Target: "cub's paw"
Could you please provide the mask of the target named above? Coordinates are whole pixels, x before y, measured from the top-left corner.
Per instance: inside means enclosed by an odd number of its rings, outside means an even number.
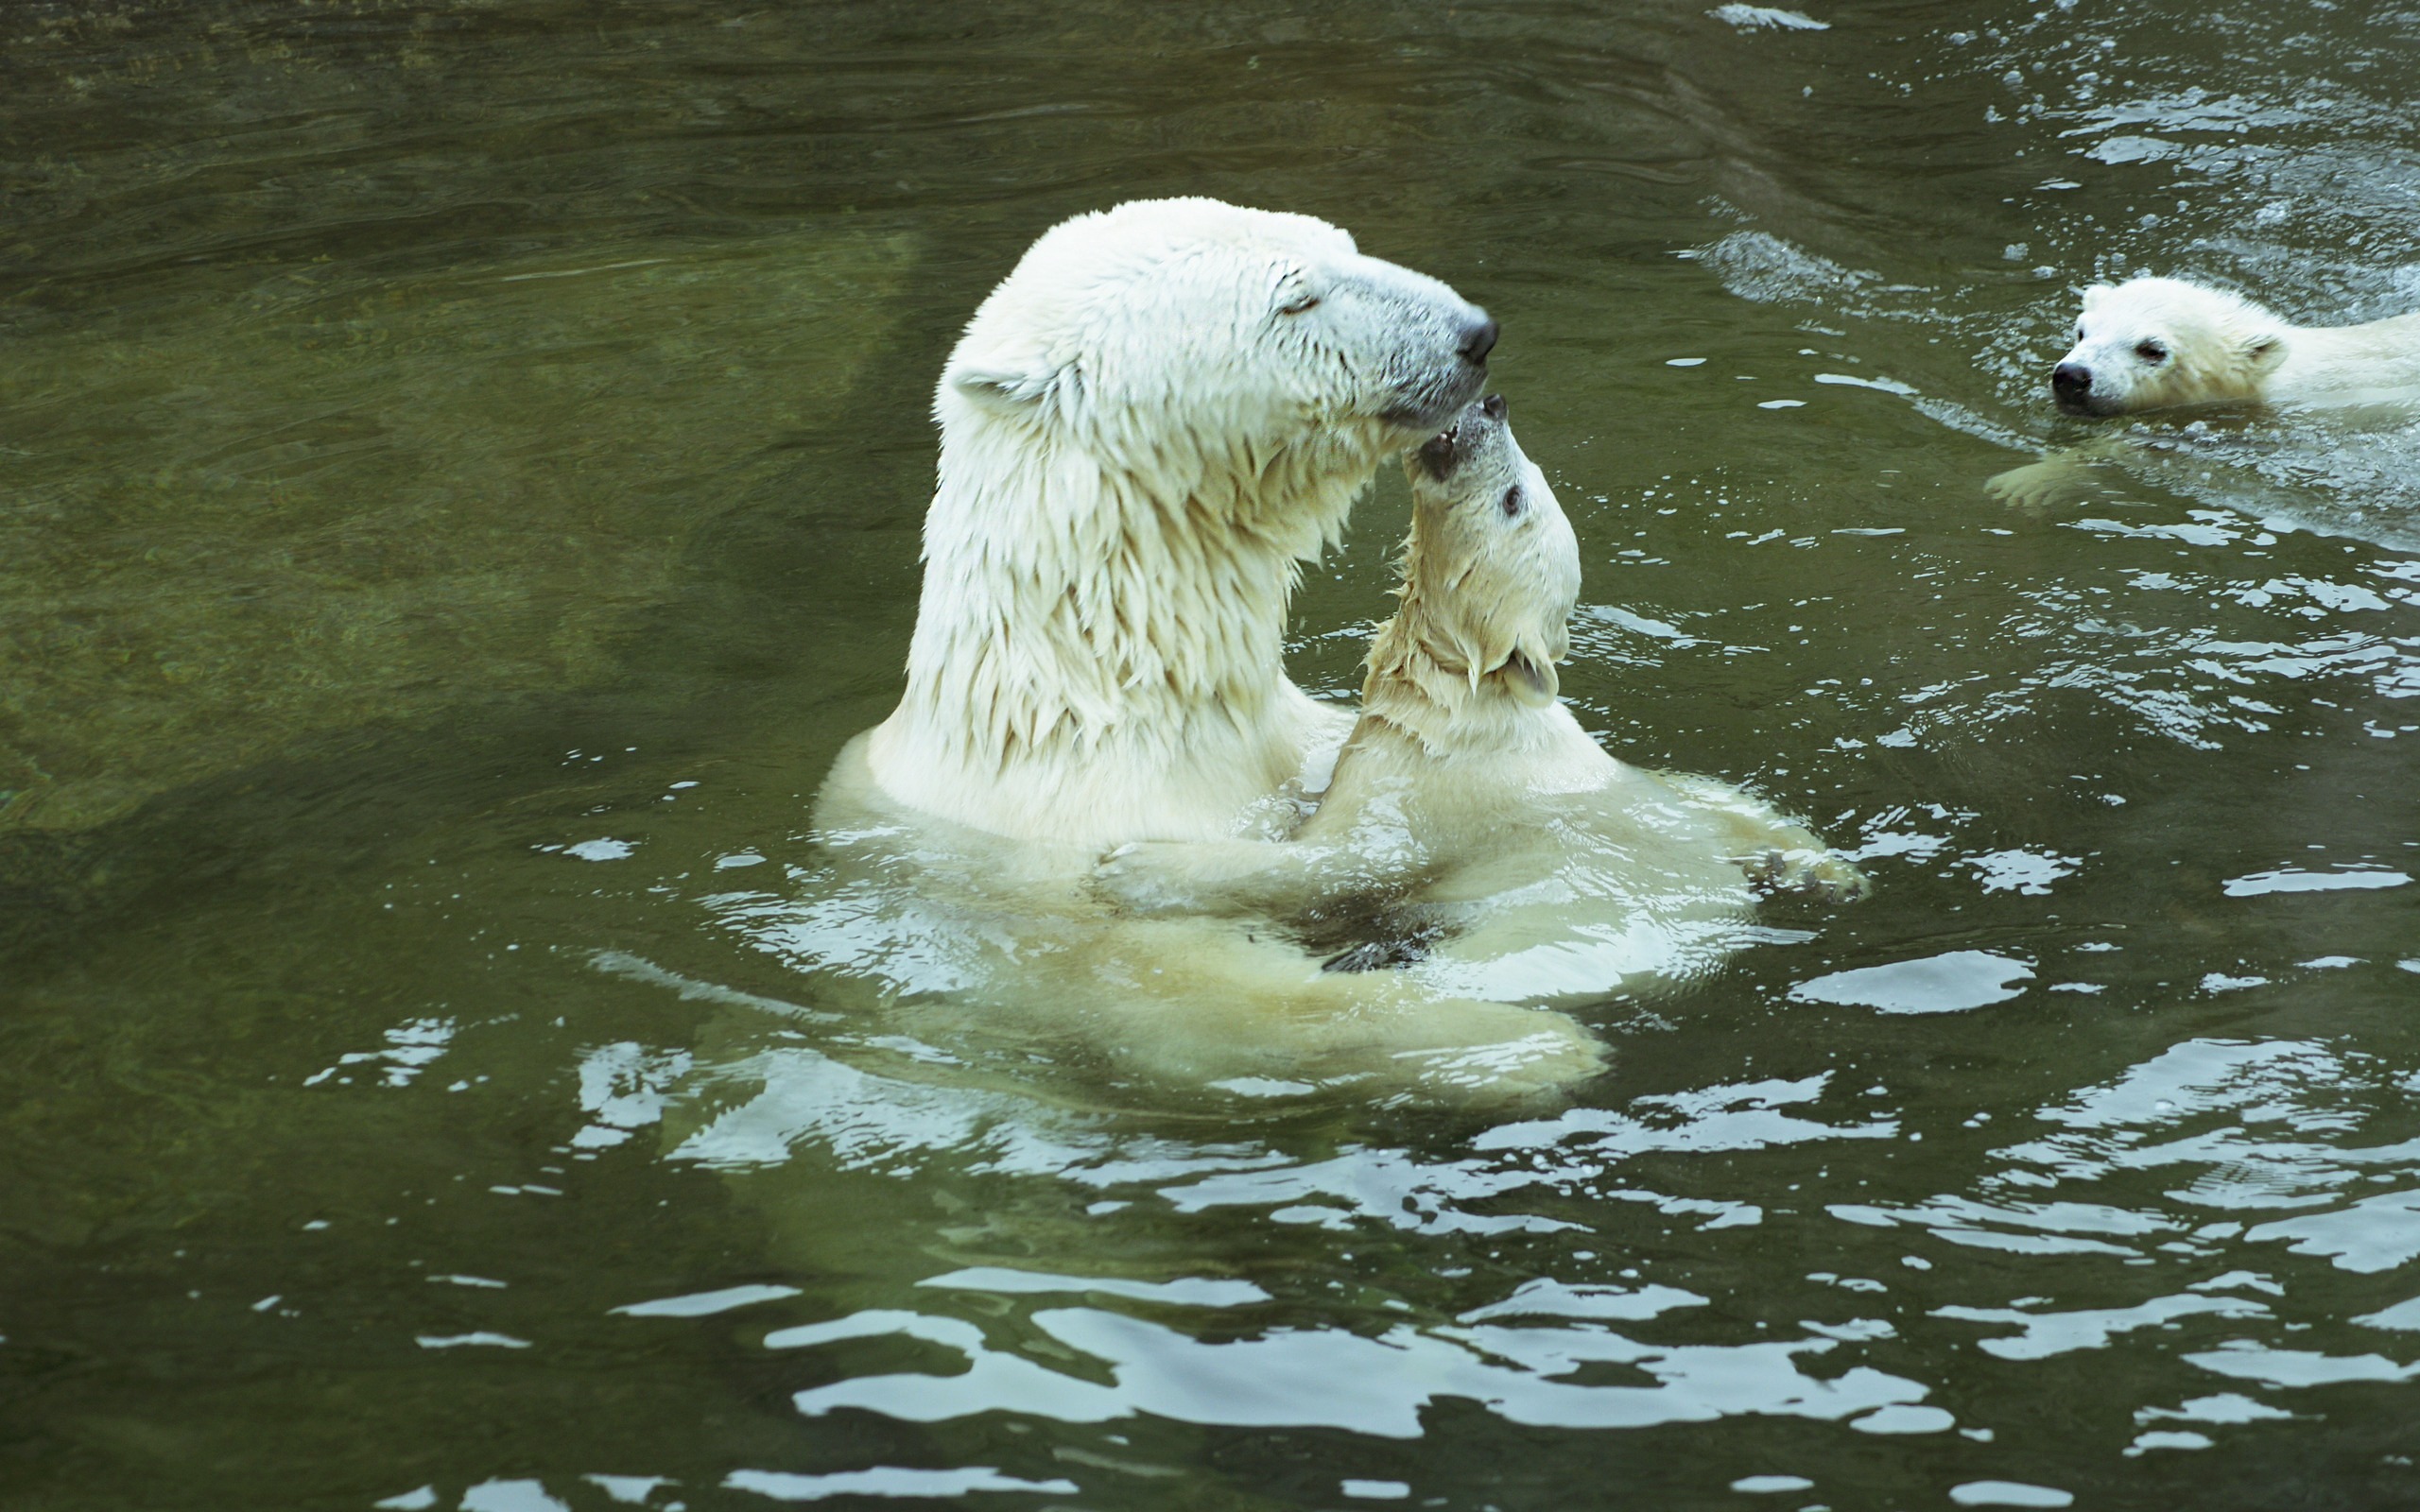
[[[1130,842],[1105,853],[1097,862],[1088,880],[1096,896],[1128,912],[1147,916],[1206,912],[1209,900],[1201,880],[1188,866],[1191,848],[1173,842]]]
[[[2062,459],[2050,459],[2005,471],[1984,480],[1983,490],[1996,501],[2011,507],[2038,513],[2060,505],[2075,486],[2075,467]]]
[[[1103,853],[1095,864],[1089,878],[1089,887],[1100,899],[1134,913],[1167,912],[1171,906],[1170,890],[1159,877],[1163,868],[1157,868],[1145,853],[1150,848],[1141,843],[1129,843]]]
[[[2118,496],[2122,488],[2124,474],[2111,472],[2115,458],[2106,448],[2088,448],[2052,455],[2035,463],[2005,471],[1983,481],[1984,493],[2012,508],[2037,514]]]
[[[1797,895],[1834,904],[1857,902],[1872,891],[1870,880],[1853,863],[1835,851],[1803,849],[1774,849],[1741,862],[1751,885],[1761,893]]]
[[[1610,1057],[1604,1046],[1564,1016],[1544,1010],[1517,1010],[1534,1013],[1543,1021],[1534,1030],[1496,1042],[1395,1052],[1396,1066],[1416,1078],[1413,1098],[1471,1108],[1531,1108],[1562,1101],[1577,1087],[1606,1070]]]

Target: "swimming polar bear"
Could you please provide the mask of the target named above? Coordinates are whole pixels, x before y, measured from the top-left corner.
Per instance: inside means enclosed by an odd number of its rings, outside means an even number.
[[[1298,691],[1281,666],[1288,601],[1301,566],[1333,542],[1381,458],[1444,424],[1482,386],[1497,325],[1441,282],[1357,252],[1348,233],[1312,217],[1184,198],[1132,202],[1071,219],[1045,233],[977,312],[948,362],[933,406],[942,433],[938,488],[925,523],[924,583],[902,700],[891,716],[841,756],[834,784],[870,789],[909,810],[1013,838],[1087,845],[1231,835],[1280,813],[1270,800],[1329,757],[1350,721]]]
[[[1514,442],[1501,396],[1488,396],[1405,460],[1415,501],[1397,613],[1374,635],[1359,720],[1317,811],[1289,841],[1130,844],[1103,858],[1097,884],[1127,908],[1149,914],[1220,912],[1316,919],[1325,912],[1389,920],[1392,941],[1341,953],[1333,968],[1419,961],[1410,973],[1437,988],[1512,999],[1602,994],[1639,964],[1669,975],[1710,961],[1761,890],[1800,889],[1841,902],[1864,895],[1867,880],[1815,835],[1746,792],[1708,779],[1644,771],[1608,756],[1556,696],[1581,576],[1577,541],[1542,472]]]
[[[2297,405],[2345,405],[2420,396],[2420,312],[2358,326],[2295,327],[2243,297],[2178,280],[2148,277],[2085,290],[2074,345],[2051,370],[2050,383],[2057,407],[2069,414],[2103,416],[2202,403],[2248,401]]]
[[[2310,409],[2420,403],[2420,312],[2351,327],[2297,327],[2241,296],[2173,279],[2148,277],[2085,290],[2072,347],[2052,369],[2049,381],[2055,406],[2069,415],[2105,417],[2192,404],[2236,402]],[[2120,455],[2121,444],[2101,443],[2057,452],[2042,461],[1996,474],[1985,486],[2005,503],[2044,507],[2081,483],[2092,462]]]

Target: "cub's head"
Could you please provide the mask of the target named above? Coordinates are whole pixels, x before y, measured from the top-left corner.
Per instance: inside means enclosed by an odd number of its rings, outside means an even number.
[[[1241,208],[1202,198],[1130,202],[1065,221],[1043,235],[978,310],[947,364],[935,406],[946,436],[957,426],[998,421],[1028,451],[1039,441],[1086,454],[1105,473],[1187,486],[1186,472],[1255,477],[1290,449],[1341,438],[1363,468],[1446,421],[1482,387],[1497,325],[1442,282],[1358,252],[1349,233],[1310,216]]]
[[[2057,407],[2068,414],[2104,416],[2182,404],[2258,398],[2261,383],[2285,356],[2286,327],[2274,315],[2238,296],[2175,280],[2141,277],[2118,285],[2097,285],[2085,291],[2072,348],[2054,368],[2049,380]]]
[[[1474,691],[1492,681],[1526,704],[1551,704],[1559,687],[1554,664],[1568,654],[1567,620],[1578,596],[1581,575],[1577,541],[1540,469],[1524,455],[1512,435],[1502,396],[1492,395],[1464,408],[1451,426],[1406,455],[1415,506],[1397,624],[1442,669],[1466,677]]]

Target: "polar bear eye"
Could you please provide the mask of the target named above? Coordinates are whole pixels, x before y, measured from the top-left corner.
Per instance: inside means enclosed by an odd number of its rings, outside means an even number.
[[[2155,341],[2147,340],[2137,344],[2135,350],[2135,354],[2147,363],[2155,365],[2165,360],[2168,354],[2167,351]]]
[[[1522,490],[1516,485],[1509,490],[1501,499],[1500,506],[1503,514],[1508,518],[1516,517],[1520,513],[1523,502]]]
[[[1318,295],[1305,293],[1299,295],[1280,306],[1278,313],[1288,316],[1299,315],[1316,307],[1321,302]]]

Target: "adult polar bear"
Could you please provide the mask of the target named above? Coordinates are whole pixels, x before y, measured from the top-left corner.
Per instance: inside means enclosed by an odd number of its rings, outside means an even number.
[[[1284,676],[1281,641],[1299,566],[1333,541],[1380,460],[1445,424],[1482,387],[1496,324],[1441,282],[1358,253],[1349,234],[1314,218],[1183,198],[1134,202],[1066,221],[1042,236],[976,314],[946,367],[934,407],[942,434],[938,490],[925,524],[924,583],[901,705],[852,755],[881,792],[910,808],[1006,837],[1100,848],[1132,839],[1228,838],[1248,828],[1343,738],[1351,716],[1313,702]]]

